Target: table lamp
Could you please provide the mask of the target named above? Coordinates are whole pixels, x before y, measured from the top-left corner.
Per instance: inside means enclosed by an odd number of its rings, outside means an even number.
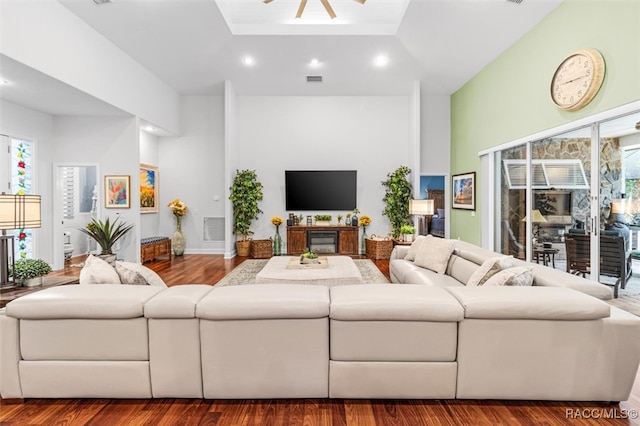
[[[419,216],[419,235],[425,235],[429,232],[425,223],[425,216],[432,216],[434,213],[434,200],[418,199],[410,199],[409,202],[409,214]]]
[[[14,258],[15,248],[13,235],[7,235],[7,230],[41,228],[41,197],[38,195],[15,195],[2,193],[0,196],[0,229],[3,233],[0,237],[0,288],[16,285],[9,280],[9,270],[14,268],[15,263]]]
[[[533,240],[534,246],[539,239],[539,223],[546,223],[547,221],[545,217],[541,213],[537,208],[531,212],[531,221],[534,225],[533,232]],[[529,216],[527,215],[520,221],[526,222]]]

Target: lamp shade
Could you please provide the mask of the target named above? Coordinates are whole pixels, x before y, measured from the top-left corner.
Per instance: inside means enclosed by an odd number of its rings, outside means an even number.
[[[434,200],[417,200],[411,199],[413,200],[409,200],[409,214],[414,215],[434,215]]]
[[[41,227],[41,197],[38,195],[16,195],[4,193],[0,195],[0,230],[30,229]]]
[[[611,214],[620,213],[625,213],[625,199],[623,198],[621,199],[616,199],[612,200],[611,205]]]
[[[547,222],[546,218],[542,215],[540,211],[536,209],[537,210],[532,210],[531,215],[532,219],[532,223],[545,223]],[[528,216],[526,216],[520,221],[525,222],[527,221]]]

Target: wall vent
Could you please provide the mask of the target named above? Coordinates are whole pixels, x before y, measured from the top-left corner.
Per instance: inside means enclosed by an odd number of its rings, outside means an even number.
[[[102,5],[110,3],[112,3],[112,1],[110,0],[93,0],[94,3],[99,6]]]
[[[203,241],[208,242],[224,242],[225,228],[225,217],[203,217],[204,222],[203,231],[204,229]]]
[[[307,82],[321,82],[323,81],[323,77],[321,76],[307,76]]]

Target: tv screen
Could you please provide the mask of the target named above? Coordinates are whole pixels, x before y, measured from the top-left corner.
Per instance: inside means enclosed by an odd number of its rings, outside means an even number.
[[[344,210],[349,211],[356,208],[357,183],[357,170],[317,170],[311,171],[289,170],[285,172],[285,187],[286,211]]]
[[[554,215],[572,215],[572,193],[569,191],[543,191],[534,191],[534,209],[538,209],[543,216]]]

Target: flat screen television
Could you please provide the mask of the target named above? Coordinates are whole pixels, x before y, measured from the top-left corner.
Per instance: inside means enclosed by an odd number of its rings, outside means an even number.
[[[543,216],[552,215],[561,215],[568,216],[572,215],[572,191],[542,190],[534,190],[534,209],[538,209]]]
[[[287,211],[309,211],[336,210],[349,211],[356,208],[357,192],[357,171],[353,170],[286,170],[285,175],[285,195]]]

